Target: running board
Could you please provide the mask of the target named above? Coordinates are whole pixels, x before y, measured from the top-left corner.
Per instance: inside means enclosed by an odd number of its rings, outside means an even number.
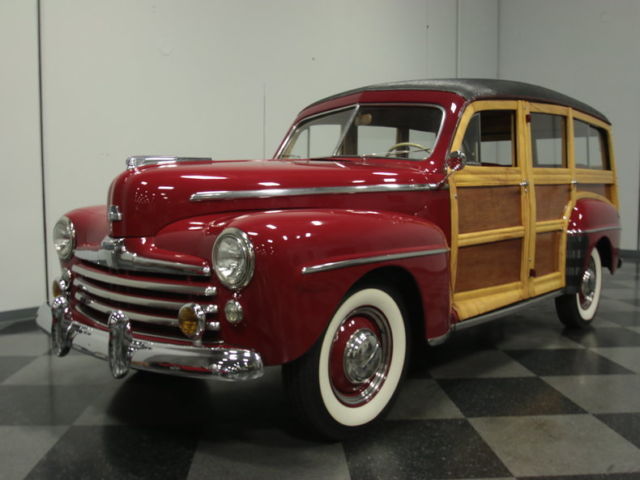
[[[459,330],[463,330],[484,324],[511,314],[534,304],[560,296],[565,292],[561,289],[537,297],[513,304],[503,308],[461,321],[450,326],[450,330],[445,335],[429,339],[427,343],[431,346],[436,346],[445,342],[452,333]]]

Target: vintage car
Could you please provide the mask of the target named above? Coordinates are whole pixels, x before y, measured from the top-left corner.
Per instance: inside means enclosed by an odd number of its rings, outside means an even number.
[[[71,347],[108,361],[113,376],[120,379],[131,368],[178,375],[236,381],[259,378],[265,366],[282,365],[285,388],[304,421],[327,438],[341,438],[381,417],[391,404],[406,367],[410,346],[442,344],[453,332],[492,320],[535,302],[555,299],[558,316],[568,327],[585,327],[593,321],[600,298],[603,266],[614,272],[619,265],[620,226],[611,129],[607,118],[592,107],[554,91],[517,81],[452,79],[386,83],[348,91],[314,103],[301,111],[272,159],[236,161],[154,156],[131,157],[108,191],[107,205],[71,210],[56,223],[53,238],[62,273],[53,283],[53,300],[39,310],[37,323],[52,335],[53,352],[62,357]]]

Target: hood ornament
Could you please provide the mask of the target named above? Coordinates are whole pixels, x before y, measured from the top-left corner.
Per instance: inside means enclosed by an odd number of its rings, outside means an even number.
[[[156,165],[171,164],[187,162],[213,162],[212,158],[208,157],[183,157],[173,156],[151,155],[144,155],[140,156],[131,156],[126,159],[126,165],[128,170],[133,170],[146,165]]]
[[[112,205],[108,207],[107,212],[107,217],[108,221],[113,222],[121,221],[123,217],[122,213],[117,205]]]

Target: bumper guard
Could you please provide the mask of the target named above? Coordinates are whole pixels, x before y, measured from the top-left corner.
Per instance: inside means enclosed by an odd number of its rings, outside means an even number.
[[[109,362],[112,374],[116,378],[124,377],[130,368],[187,377],[208,378],[230,381],[239,381],[255,379],[263,375],[264,368],[260,354],[252,350],[223,347],[202,347],[175,345],[136,339],[132,336],[130,322],[122,312],[115,311],[109,316],[108,331],[88,326],[73,320],[70,307],[65,296],[59,296],[52,301],[51,306],[44,304],[38,310],[36,321],[39,327],[52,336],[52,351],[59,356],[64,356],[72,348]]]

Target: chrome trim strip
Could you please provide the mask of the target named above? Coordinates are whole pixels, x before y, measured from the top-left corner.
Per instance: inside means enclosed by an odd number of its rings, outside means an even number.
[[[152,308],[157,308],[178,310],[186,303],[184,302],[162,300],[128,295],[107,290],[92,285],[80,279],[76,278],[72,283],[84,292],[103,298],[103,299],[115,301]]]
[[[94,250],[76,249],[74,253],[76,257],[86,261],[111,268],[118,269],[158,273],[204,276],[210,276],[210,266],[202,266],[161,260],[140,256],[137,254],[129,252],[125,247],[123,238],[115,238],[107,237],[102,242],[100,250]]]
[[[456,331],[474,327],[511,314],[533,304],[562,295],[563,290],[558,290],[543,295],[514,304],[508,306],[504,308],[464,320],[452,325],[452,330]]]
[[[94,280],[120,286],[154,291],[180,293],[197,295],[215,297],[217,294],[217,288],[211,285],[203,286],[192,286],[173,283],[159,283],[147,281],[124,278],[114,275],[105,273],[87,268],[77,264],[72,266],[71,270],[81,276]]]
[[[267,198],[312,195],[345,194],[370,193],[382,193],[396,191],[426,191],[438,189],[438,184],[432,183],[426,184],[387,184],[365,185],[322,187],[296,188],[270,189],[229,191],[210,191],[198,192],[191,195],[190,202],[196,202],[216,200],[228,200],[250,198]]]
[[[128,169],[134,169],[144,165],[165,164],[200,161],[203,162],[207,162],[214,161],[209,157],[182,157],[172,156],[144,155],[142,156],[131,156],[126,159],[126,165]]]
[[[586,234],[602,232],[603,231],[620,230],[623,228],[620,226],[609,226],[607,227],[603,227],[591,229],[582,230],[580,229],[576,229],[568,230],[567,234],[572,235]]]
[[[442,249],[423,250],[408,252],[393,254],[387,254],[333,262],[324,263],[308,267],[303,267],[301,271],[302,274],[309,274],[361,265],[380,262],[411,258],[423,256],[428,256],[441,254],[449,252],[449,248],[440,248]]]
[[[136,339],[134,336],[135,344],[131,359],[131,368],[154,371],[172,375],[232,381],[240,381],[256,379],[263,375],[264,367],[261,355],[254,350],[226,347],[200,347],[168,344]],[[74,333],[71,343],[71,347],[82,352],[104,360],[108,359],[109,332],[73,321],[71,327]],[[52,318],[50,306],[43,304],[38,311],[36,323],[50,335]]]

